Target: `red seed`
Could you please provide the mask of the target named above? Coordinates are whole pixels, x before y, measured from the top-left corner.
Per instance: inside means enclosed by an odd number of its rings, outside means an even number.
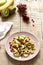
[[[34,23],[33,26],[34,28]]]
[[[35,22],[32,18],[32,22],[34,23]]]
[[[10,50],[13,50],[13,48],[11,44],[10,46]]]

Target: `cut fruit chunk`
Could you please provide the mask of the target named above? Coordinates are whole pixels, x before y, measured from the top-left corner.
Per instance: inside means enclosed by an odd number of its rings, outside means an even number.
[[[26,57],[29,55],[27,54],[22,55],[25,57]]]
[[[0,0],[0,6],[6,3],[8,1],[6,0]]]
[[[14,49],[14,50],[13,54],[16,56],[19,56],[19,54],[18,50]]]
[[[0,11],[4,9],[9,7],[14,1],[15,0],[7,0],[7,2],[3,5],[0,7]]]

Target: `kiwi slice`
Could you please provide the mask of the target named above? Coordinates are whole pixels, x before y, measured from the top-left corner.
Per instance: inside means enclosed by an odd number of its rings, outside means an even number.
[[[8,17],[9,15],[9,9],[3,9],[1,13],[2,17]]]

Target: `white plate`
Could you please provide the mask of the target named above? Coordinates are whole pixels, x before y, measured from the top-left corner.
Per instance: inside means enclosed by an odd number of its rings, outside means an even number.
[[[7,52],[10,57],[16,60],[20,61],[24,61],[29,60],[35,57],[39,52],[40,48],[40,44],[37,38],[32,34],[28,32],[19,32],[12,34],[8,39],[5,45],[6,52]],[[10,48],[9,43],[14,37],[15,36],[17,35],[25,35],[30,37],[34,40],[35,44],[35,49],[34,54],[30,54],[29,56],[25,58],[26,57],[15,57],[12,52],[11,53],[9,46]]]

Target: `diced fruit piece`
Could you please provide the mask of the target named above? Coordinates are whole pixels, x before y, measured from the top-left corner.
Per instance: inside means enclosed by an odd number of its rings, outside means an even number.
[[[27,54],[23,54],[24,57],[27,57],[29,55]]]
[[[14,51],[16,51],[17,53],[17,51],[14,47]]]
[[[18,46],[21,47],[21,43],[18,43]]]
[[[13,6],[11,6],[8,8],[10,12],[10,16],[11,15],[14,13],[15,13],[16,8]]]
[[[21,35],[18,39],[18,41],[22,42],[24,39]]]
[[[28,50],[28,48],[26,47],[23,49],[26,53]]]
[[[7,9],[3,9],[1,12],[2,17],[8,17],[9,15],[9,10]]]
[[[18,48],[19,47],[17,43],[15,43],[14,46],[16,46]]]
[[[28,46],[29,42],[26,42],[25,45]]]
[[[23,56],[23,52],[21,52],[21,56]]]
[[[15,48],[13,53],[15,56],[19,56],[19,53]]]
[[[30,49],[32,50],[36,50],[34,48],[34,45],[32,44]]]
[[[33,54],[34,52],[34,50],[30,50],[30,53]]]
[[[31,43],[31,41],[33,45],[34,43],[34,42],[32,38],[30,38],[29,42]]]
[[[23,46],[22,44],[22,49],[25,48],[24,44]]]
[[[13,52],[13,53],[16,57],[19,56],[19,52]]]
[[[29,37],[26,37],[25,40],[25,42],[29,42]]]
[[[14,37],[17,39],[18,39],[18,36]]]
[[[25,39],[27,37],[24,35],[21,36]]]

